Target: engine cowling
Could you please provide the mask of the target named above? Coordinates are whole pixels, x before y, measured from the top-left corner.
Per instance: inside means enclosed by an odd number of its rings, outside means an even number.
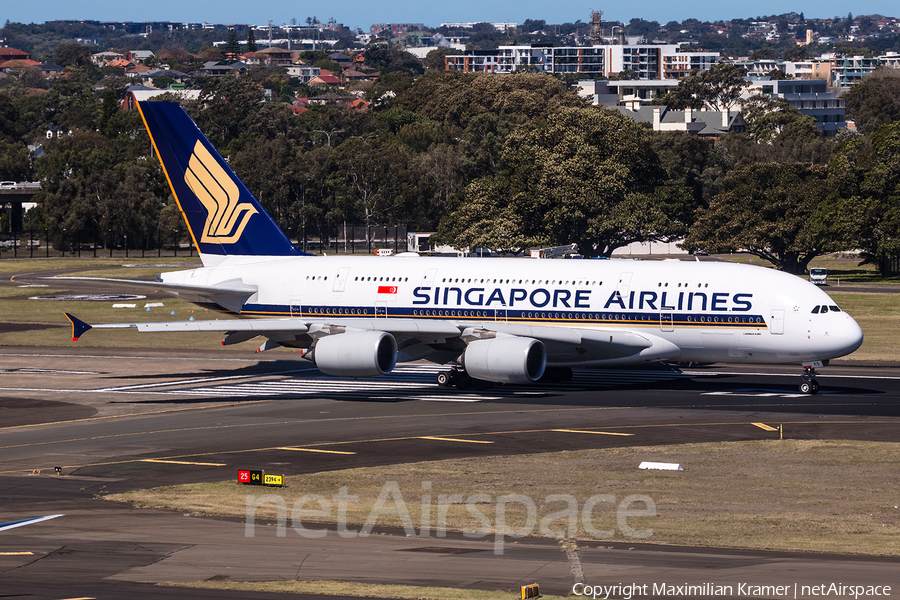
[[[467,373],[474,378],[499,383],[532,383],[543,375],[546,365],[546,351],[542,342],[533,338],[517,337],[498,337],[493,339],[479,340],[469,343],[462,357],[462,363]]]
[[[395,338],[387,332],[371,331],[338,334],[318,339],[313,352],[313,360],[320,371],[327,374],[345,377],[371,377],[380,376],[390,372],[395,367],[397,356],[397,344]]]

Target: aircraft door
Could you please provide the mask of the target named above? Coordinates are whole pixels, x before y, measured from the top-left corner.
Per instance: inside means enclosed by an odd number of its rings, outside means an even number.
[[[376,302],[375,310],[375,314],[376,318],[383,318],[387,317],[387,306],[386,302],[382,302],[378,301],[380,302]]]
[[[660,314],[660,330],[663,332],[674,332],[673,310],[663,310]]]
[[[623,299],[627,299],[629,293],[631,278],[632,280],[632,272],[620,273],[620,278],[617,286],[617,290]]]
[[[294,296],[289,299],[290,304],[289,308],[290,316],[295,318],[302,317],[302,305],[301,298]]]
[[[495,322],[507,322],[507,309],[505,306],[500,308],[495,309]]]
[[[785,310],[781,308],[771,309],[771,317],[769,325],[770,333],[776,335],[780,335],[784,334],[784,318]]]
[[[336,275],[333,287],[333,292],[343,292],[345,289],[346,282],[350,268],[348,267],[344,267],[339,269]]]
[[[436,273],[437,269],[428,269],[423,276],[422,283],[423,286],[432,286],[436,279]]]

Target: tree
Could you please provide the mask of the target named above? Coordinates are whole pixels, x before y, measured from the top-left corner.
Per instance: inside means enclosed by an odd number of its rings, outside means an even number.
[[[827,167],[801,164],[779,164],[771,163],[750,165],[731,172],[722,180],[722,191],[716,195],[709,207],[700,211],[685,241],[685,246],[714,249],[718,251],[745,251],[770,261],[780,270],[797,274],[802,273],[812,259],[828,250],[828,245],[818,233],[813,215],[828,192]]]
[[[900,120],[900,73],[896,69],[886,68],[879,68],[856,84],[843,94],[847,117],[855,119],[859,127],[865,131],[874,131],[883,124],[893,121]]]
[[[84,67],[90,64],[91,52],[90,47],[82,44],[62,44],[56,48],[53,53],[53,61],[63,67]]]
[[[771,143],[778,138],[785,139],[811,139],[821,137],[813,117],[804,115],[790,106],[787,100],[780,98],[773,98],[769,95],[759,94],[746,99],[742,104],[743,109],[742,114],[747,126],[749,136],[758,143]]]
[[[608,256],[617,248],[635,241],[672,240],[686,233],[687,219],[692,211],[690,196],[685,189],[667,186],[666,174],[650,145],[651,132],[618,112],[592,108],[562,108],[540,121],[519,126],[505,141],[499,175],[475,181],[466,188],[464,201],[454,213],[442,220],[439,232],[441,238],[458,246],[501,248],[507,250],[521,250],[529,245],[577,243],[582,253],[591,256]]]
[[[456,55],[463,54],[459,49],[443,48],[437,48],[429,52],[425,57],[423,61],[423,64],[426,69],[434,71],[441,71],[445,70],[445,57],[448,55]]]
[[[829,167],[829,178],[832,188],[827,207],[823,212],[823,222],[829,224],[829,229],[845,248],[858,248],[863,250],[864,263],[876,263],[884,275],[889,274],[889,259],[900,256],[900,121],[880,126],[868,139],[859,138],[843,143],[835,154]]]
[[[235,61],[240,54],[240,43],[236,32],[233,28],[229,30],[223,49],[226,59]]]
[[[32,173],[30,153],[24,143],[20,142],[8,142],[0,137],[0,179],[8,181],[27,181],[31,180]]]
[[[667,105],[676,110],[682,110],[687,107],[699,107],[706,105],[715,110],[722,110],[725,106],[730,106],[736,101],[747,84],[744,79],[745,71],[736,65],[724,64],[713,65],[710,69],[700,72],[695,72],[680,81],[676,89],[661,96],[659,102]]]
[[[257,45],[255,37],[255,31],[253,27],[248,28],[247,47],[247,52],[257,52]],[[292,19],[292,23],[294,24],[296,23],[296,19]]]
[[[499,76],[488,74],[471,74],[452,71],[436,72],[419,77],[412,86],[396,97],[395,106],[408,109],[443,123],[445,127],[464,130],[473,116],[490,111],[500,116],[519,115],[529,119],[547,115],[562,106],[583,106],[585,102],[575,94],[567,90],[565,85],[550,74],[514,74]]]

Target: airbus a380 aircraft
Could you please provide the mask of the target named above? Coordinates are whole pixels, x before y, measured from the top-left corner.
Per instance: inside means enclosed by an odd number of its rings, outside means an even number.
[[[426,359],[451,366],[437,375],[438,384],[466,387],[474,380],[501,383],[531,383],[545,376],[556,381],[571,376],[571,367],[597,367],[662,361],[796,364],[804,368],[801,392],[816,393],[815,368],[857,349],[864,340],[859,325],[817,287],[797,277],[761,267],[716,262],[428,258],[407,252],[394,257],[315,257],[298,252],[179,105],[160,102],[140,102],[138,107],[203,262],[203,268],[160,274],[158,283],[116,280],[127,286],[152,286],[206,307],[259,318],[215,321],[104,324],[95,328],[135,328],[142,332],[224,331],[224,345],[262,337],[260,351],[282,346],[297,348],[324,373],[349,377],[379,376],[390,372],[398,361]],[[70,315],[75,339],[92,327]]]

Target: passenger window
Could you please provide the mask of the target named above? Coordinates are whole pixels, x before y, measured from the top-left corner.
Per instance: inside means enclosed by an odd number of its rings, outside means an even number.
[[[840,312],[840,308],[834,305],[830,305],[829,307],[832,312]]]
[[[818,314],[820,309],[820,307],[819,306],[815,306],[812,310],[812,314]]]

